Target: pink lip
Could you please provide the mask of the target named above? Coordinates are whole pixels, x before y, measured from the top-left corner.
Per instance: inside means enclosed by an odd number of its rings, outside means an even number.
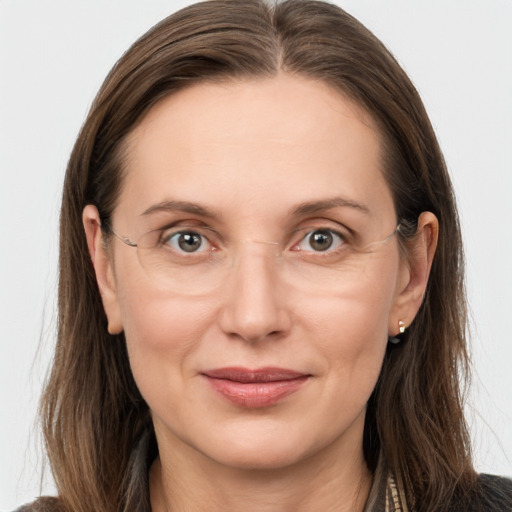
[[[213,389],[235,405],[246,408],[261,408],[276,404],[280,400],[299,390],[306,381],[310,375],[286,369],[269,367],[255,370],[238,367],[228,367],[201,372]]]

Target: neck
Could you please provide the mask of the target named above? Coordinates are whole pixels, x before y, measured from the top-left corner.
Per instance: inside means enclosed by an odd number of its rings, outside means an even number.
[[[227,510],[243,510],[247,512],[315,512],[319,510],[334,512],[363,511],[370,490],[372,477],[365,463],[361,446],[347,450],[341,457],[339,451],[330,446],[322,452],[284,468],[264,469],[244,469],[228,467],[205,458],[199,463],[198,458],[188,453],[173,453],[168,457],[165,450],[160,449],[161,458],[157,459],[151,468],[150,483],[151,507],[153,512],[219,512]]]

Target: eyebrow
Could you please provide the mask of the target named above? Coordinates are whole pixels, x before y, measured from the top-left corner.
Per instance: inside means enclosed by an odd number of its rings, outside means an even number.
[[[186,201],[166,200],[151,206],[142,212],[141,216],[149,215],[158,212],[171,212],[178,211],[201,216],[212,219],[217,219],[221,216],[209,209],[196,203]]]
[[[313,201],[302,203],[292,210],[291,214],[297,216],[309,215],[339,207],[346,207],[353,208],[360,211],[365,214],[370,214],[370,209],[365,205],[343,197],[339,196],[322,200]]]
[[[349,207],[360,211],[366,214],[370,213],[369,208],[365,205],[343,197],[338,196],[331,198],[301,203],[290,211],[292,216],[300,216],[309,215],[339,207]],[[151,206],[142,212],[140,216],[150,215],[157,212],[171,212],[178,211],[197,215],[215,220],[219,219],[220,215],[208,208],[193,202],[174,200],[166,200]]]

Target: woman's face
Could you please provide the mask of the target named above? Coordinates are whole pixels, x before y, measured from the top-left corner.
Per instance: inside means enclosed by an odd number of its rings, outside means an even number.
[[[124,329],[133,376],[151,410],[161,451],[237,467],[252,468],[283,467],[321,453],[326,448],[340,456],[360,452],[366,403],[378,378],[389,334],[396,334],[398,321],[408,314],[405,296],[410,277],[409,268],[401,258],[395,231],[397,220],[390,191],[382,175],[381,139],[372,119],[339,93],[318,81],[282,74],[270,79],[194,85],[163,100],[136,126],[127,143],[125,182],[111,224],[116,233],[139,243],[138,250],[112,237],[104,283],[99,282],[112,333]]]

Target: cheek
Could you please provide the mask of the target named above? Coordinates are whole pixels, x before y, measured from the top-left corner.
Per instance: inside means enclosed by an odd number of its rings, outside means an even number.
[[[186,363],[197,348],[211,317],[211,310],[200,300],[156,292],[142,279],[131,279],[129,284],[120,290],[119,296],[124,330],[130,363],[135,380],[143,396],[148,400],[153,395],[171,389],[179,389],[183,380],[192,371]]]
[[[328,362],[327,369],[332,386],[336,386],[341,395],[349,400],[353,398],[355,402],[365,403],[374,386],[379,375],[387,343],[388,318],[394,302],[396,281],[396,266],[388,265],[380,265],[376,271],[361,277],[357,284],[322,299],[313,300],[309,297],[303,300],[302,310],[306,312],[303,317],[304,327],[314,337],[317,348],[321,351]]]
[[[396,266],[388,265],[378,265],[374,272],[362,274],[358,279],[350,282],[350,286],[345,286],[342,282],[337,290],[334,286],[330,295],[316,296],[305,294],[301,308],[306,314],[311,327],[323,333],[318,342],[329,339],[332,346],[332,339],[339,339],[342,343],[334,343],[335,346],[343,346],[350,350],[360,350],[372,340],[379,341],[387,338],[388,317],[394,303],[397,271]]]
[[[359,390],[363,381],[368,380],[368,385],[373,389],[373,382],[377,379],[387,343],[387,309],[377,302],[354,300],[344,298],[324,305],[318,309],[310,307],[310,311],[317,348],[324,354],[328,364],[328,371],[332,378],[340,379],[343,385]]]

